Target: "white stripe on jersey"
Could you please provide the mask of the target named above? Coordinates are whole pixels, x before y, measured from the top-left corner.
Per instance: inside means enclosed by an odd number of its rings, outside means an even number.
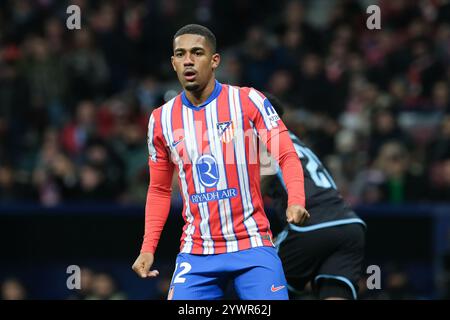
[[[249,184],[248,171],[245,152],[245,136],[243,119],[243,114],[240,103],[239,96],[239,90],[229,85],[229,103],[232,120],[236,125],[235,131],[236,131],[234,142],[236,161],[236,166],[238,170],[238,175],[244,214],[244,223],[250,236],[252,247],[261,246],[263,245],[261,237],[258,231],[257,225],[252,215],[254,211]]]
[[[183,112],[183,118],[185,137],[185,146],[192,164],[192,175],[196,193],[204,193],[205,189],[200,182],[195,165],[199,155],[197,144],[193,110],[185,106],[182,106]],[[201,236],[203,240],[203,254],[214,254],[214,241],[212,240],[209,225],[209,210],[207,202],[202,203],[198,203],[198,207],[200,212],[201,218],[200,226]]]
[[[148,141],[147,139],[148,144],[148,148],[149,156],[152,161],[156,161],[156,150],[153,143],[154,133],[155,120],[153,114],[154,113],[152,113],[149,120],[148,127]]]
[[[178,165],[180,181],[181,181],[181,190],[185,200],[185,213],[189,224],[185,231],[186,235],[184,239],[185,243],[181,251],[185,253],[190,253],[193,245],[192,236],[195,230],[194,221],[194,217],[190,210],[188,189],[187,185],[186,176],[183,168],[183,164],[175,148],[172,147],[173,139],[174,141],[173,134],[171,118],[172,110],[175,99],[174,98],[163,106],[162,109],[161,118],[162,130],[167,144],[172,151],[175,156]]]
[[[268,130],[270,130],[278,125],[275,123],[277,125],[274,125],[274,122],[270,120],[269,116],[266,111],[264,105],[264,99],[253,89],[251,89],[249,93],[249,98],[251,99],[258,109],[262,116],[265,124]]]
[[[225,165],[223,158],[221,138],[218,134],[217,127],[218,120],[217,111],[217,100],[215,100],[205,107],[206,121],[209,142],[211,153],[217,161],[219,172],[219,180],[217,186],[217,190],[228,189]],[[238,245],[233,228],[232,212],[231,210],[230,199],[223,199],[218,201],[218,204],[220,217],[222,232],[226,241],[227,247],[227,252],[231,252],[238,251]]]

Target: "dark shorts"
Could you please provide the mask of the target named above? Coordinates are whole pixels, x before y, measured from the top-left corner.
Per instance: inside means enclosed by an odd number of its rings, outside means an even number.
[[[331,297],[336,297],[348,299],[357,299],[358,283],[361,276],[365,242],[365,229],[360,223],[349,224],[319,229],[313,231],[301,232],[286,230],[279,234],[277,243],[278,253],[282,261],[287,281],[292,292],[302,291],[307,283],[311,282],[312,287],[319,298],[323,299]]]

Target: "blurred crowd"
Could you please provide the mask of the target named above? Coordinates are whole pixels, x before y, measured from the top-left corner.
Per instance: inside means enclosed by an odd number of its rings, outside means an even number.
[[[67,290],[68,293],[65,298],[69,300],[123,300],[127,299],[127,295],[118,288],[117,281],[110,273],[102,271],[97,272],[92,269],[84,266],[80,271],[80,289],[76,288],[72,290]],[[17,278],[13,277],[7,277],[0,284],[0,300],[17,300],[38,299],[41,297],[30,294],[24,282]]]
[[[85,266],[80,269],[80,288],[62,291],[59,296],[51,298],[71,300],[116,300],[139,299],[166,300],[171,281],[173,266],[165,266],[160,275],[153,281],[153,287],[147,281],[146,290],[137,294],[135,290],[120,288],[120,279],[111,273]],[[363,276],[358,284],[358,296],[360,300],[396,300],[429,299],[432,297],[421,294],[419,289],[414,286],[404,267],[393,264],[383,266],[383,276],[379,284],[379,289],[367,289],[368,276]],[[16,277],[9,276],[0,280],[0,300],[13,300],[42,299],[41,293],[24,281]],[[307,283],[304,291],[295,293],[291,292],[290,299],[295,300],[314,300],[318,298],[312,292],[311,283]],[[441,294],[436,298],[443,299],[450,299],[450,277],[448,274],[443,280]],[[230,285],[225,292],[226,299],[239,299]],[[132,297],[133,293],[137,297]]]
[[[148,118],[152,110],[179,92],[180,88],[170,65],[172,38],[177,29],[188,23],[198,23],[208,26],[216,35],[223,63],[217,73],[219,81],[271,92],[283,101],[288,109],[286,124],[314,150],[332,172],[344,196],[351,204],[388,202],[443,201],[450,199],[450,2],[445,0],[389,1],[341,0],[269,1],[234,0],[226,1],[128,0],[106,1],[7,0],[0,2],[0,199],[1,203],[23,201],[38,202],[49,206],[77,201],[144,203],[148,182],[146,135]],[[66,29],[67,8],[71,3],[81,7],[81,30]],[[367,30],[368,4],[378,4],[381,9],[381,30]]]

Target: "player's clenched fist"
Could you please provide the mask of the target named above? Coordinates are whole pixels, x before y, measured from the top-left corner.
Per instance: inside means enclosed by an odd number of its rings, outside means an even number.
[[[309,219],[310,216],[306,209],[299,205],[292,205],[287,208],[286,212],[287,222],[294,224],[301,225],[305,223],[307,219]]]
[[[141,253],[136,260],[133,265],[132,268],[141,278],[153,278],[159,275],[159,271],[158,270],[154,270],[150,271],[150,269],[154,261],[154,255],[151,253]]]

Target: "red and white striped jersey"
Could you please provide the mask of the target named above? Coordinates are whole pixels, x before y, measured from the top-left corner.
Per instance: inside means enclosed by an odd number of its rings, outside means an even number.
[[[301,168],[285,126],[278,116],[270,103],[260,92],[251,88],[242,88],[221,84],[216,81],[215,88],[210,97],[200,106],[192,105],[183,92],[162,106],[154,110],[150,117],[148,134],[149,164],[151,169],[174,167],[178,174],[178,181],[183,200],[183,216],[185,223],[181,238],[181,252],[196,254],[214,254],[237,251],[260,246],[272,246],[270,225],[265,213],[260,188],[260,178],[258,146],[259,141],[265,144],[272,154],[277,152],[280,141],[271,137],[279,137],[283,131],[287,139],[288,151],[294,155],[298,163],[294,176],[301,175],[301,186],[297,186],[303,193],[303,180]],[[143,250],[154,251],[156,239],[144,239]],[[304,206],[304,194],[291,201]],[[158,214],[151,212],[151,204],[147,203],[146,215]],[[145,223],[152,223],[150,217]],[[270,147],[270,141],[275,143]]]

